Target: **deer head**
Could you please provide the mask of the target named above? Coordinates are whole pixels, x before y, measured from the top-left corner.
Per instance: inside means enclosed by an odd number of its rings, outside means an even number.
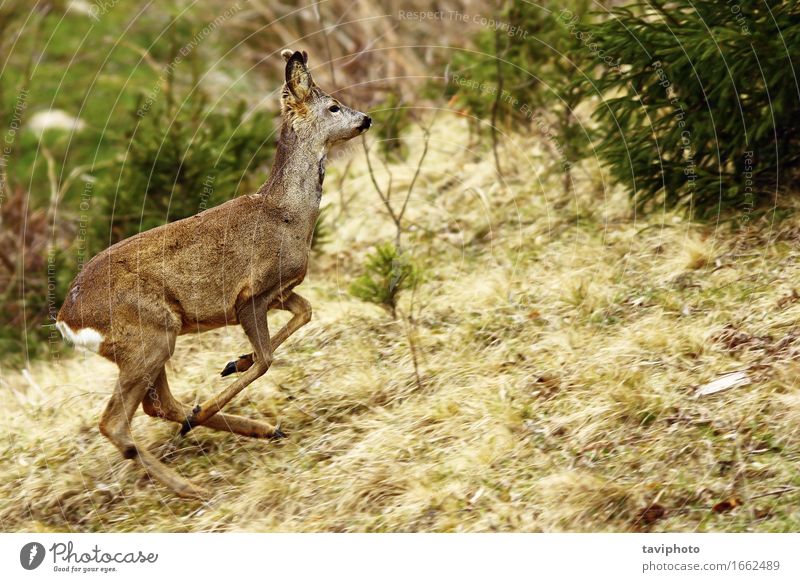
[[[308,57],[306,52],[283,50],[282,55],[286,61],[285,78],[281,99],[281,108],[284,119],[296,133],[300,141],[320,146],[326,151],[332,146],[353,138],[368,130],[371,125],[371,118],[367,115],[348,107],[320,89],[314,82],[307,66]]]

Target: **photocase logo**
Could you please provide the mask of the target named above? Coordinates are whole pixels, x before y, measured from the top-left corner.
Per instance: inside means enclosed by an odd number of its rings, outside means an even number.
[[[20,562],[23,568],[27,570],[33,570],[40,566],[44,559],[45,555],[45,549],[43,545],[37,542],[30,542],[23,546],[20,552]]]

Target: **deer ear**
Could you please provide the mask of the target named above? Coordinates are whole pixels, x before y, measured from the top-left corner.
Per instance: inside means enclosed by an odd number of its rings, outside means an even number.
[[[301,101],[307,98],[311,91],[313,85],[313,81],[307,68],[303,54],[296,50],[288,60],[286,65],[285,76],[287,86],[294,97]]]
[[[281,51],[281,55],[287,63],[289,61],[293,53],[290,49],[285,49]]]

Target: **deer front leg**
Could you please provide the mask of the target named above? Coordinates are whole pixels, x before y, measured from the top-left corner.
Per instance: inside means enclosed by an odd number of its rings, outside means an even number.
[[[270,298],[264,294],[253,299],[241,307],[237,313],[238,319],[254,349],[254,364],[241,376],[220,393],[194,408],[191,416],[186,419],[181,428],[181,435],[185,435],[193,426],[205,423],[221,409],[242,390],[256,379],[265,374],[272,362],[272,348],[270,340],[266,314]]]
[[[292,319],[281,329],[271,341],[273,352],[287,339],[300,328],[308,323],[311,319],[312,311],[311,304],[304,298],[295,292],[291,292],[285,300],[277,302],[274,307],[291,312],[293,315]],[[253,353],[240,356],[237,360],[229,362],[225,367],[221,373],[222,378],[236,372],[245,372],[254,364]]]

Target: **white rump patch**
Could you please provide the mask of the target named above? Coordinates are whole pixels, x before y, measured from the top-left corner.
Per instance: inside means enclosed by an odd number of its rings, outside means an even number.
[[[57,321],[56,326],[63,338],[76,347],[80,347],[96,353],[105,338],[95,329],[88,327],[80,329],[76,334],[64,321]]]

